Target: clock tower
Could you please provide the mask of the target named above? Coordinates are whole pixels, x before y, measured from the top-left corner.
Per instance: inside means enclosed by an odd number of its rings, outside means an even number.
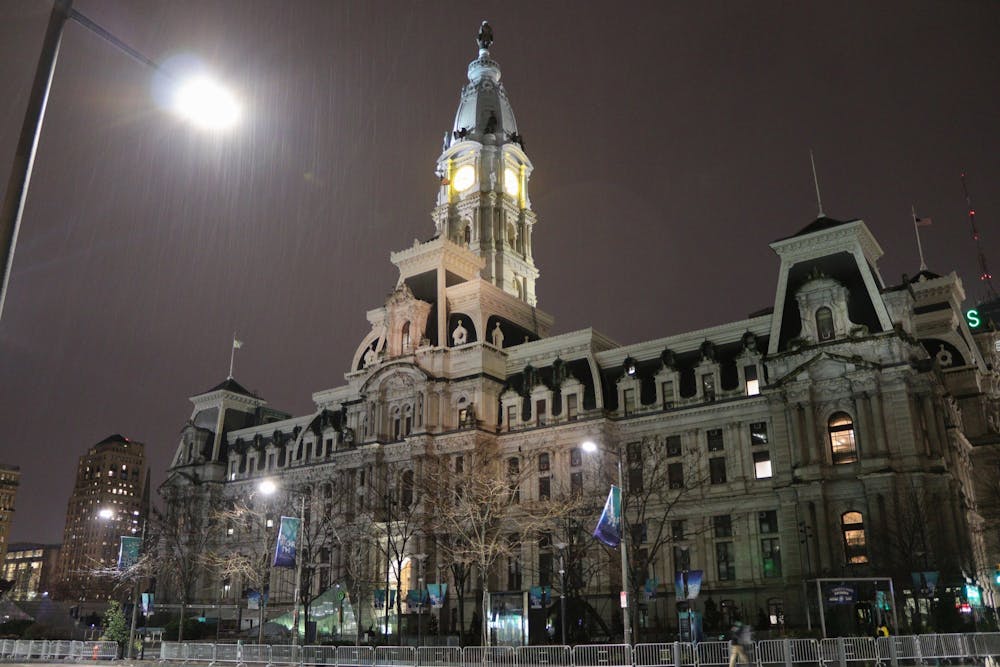
[[[530,306],[536,306],[535,284],[539,274],[532,257],[532,231],[537,215],[530,209],[529,186],[532,164],[527,156],[506,91],[500,81],[500,67],[490,54],[493,37],[492,28],[484,20],[477,37],[478,57],[468,65],[468,83],[463,87],[452,130],[445,135],[443,151],[437,161],[437,173],[441,183],[433,216],[437,234],[476,253],[485,262],[481,277]]]

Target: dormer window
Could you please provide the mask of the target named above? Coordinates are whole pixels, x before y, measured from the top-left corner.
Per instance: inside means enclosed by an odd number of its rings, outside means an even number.
[[[817,335],[819,341],[825,341],[832,340],[835,335],[832,311],[829,307],[824,306],[818,309],[815,314]]]
[[[410,322],[408,321],[404,323],[401,332],[401,344],[403,352],[409,351],[410,347]]]
[[[828,428],[831,444],[832,462],[836,464],[855,463],[858,459],[853,420],[847,413],[839,412],[830,417]]]

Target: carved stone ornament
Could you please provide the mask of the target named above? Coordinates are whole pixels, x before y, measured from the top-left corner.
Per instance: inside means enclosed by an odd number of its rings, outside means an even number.
[[[494,41],[494,36],[493,31],[488,22],[484,20],[477,35],[477,43],[480,50],[488,50]]]

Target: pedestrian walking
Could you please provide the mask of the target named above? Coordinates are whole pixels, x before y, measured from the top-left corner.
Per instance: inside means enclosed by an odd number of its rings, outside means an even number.
[[[730,652],[729,667],[734,667],[739,660],[750,666],[749,651],[752,644],[751,627],[747,624],[745,624],[740,621],[736,621],[730,630]]]

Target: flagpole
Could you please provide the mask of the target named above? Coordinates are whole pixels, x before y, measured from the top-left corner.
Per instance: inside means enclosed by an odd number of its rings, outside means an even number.
[[[824,212],[823,210],[817,173],[814,158],[813,151],[810,149],[809,153],[813,176],[818,208],[818,217],[820,218],[824,217]]]
[[[911,204],[911,212],[918,249],[920,261],[920,271],[926,271],[928,267],[925,262],[919,230],[919,226],[917,222],[917,217],[915,213],[915,207]]]
[[[236,343],[237,341],[236,336],[236,332],[234,331],[232,344],[231,349],[231,355],[230,366],[229,370],[228,379],[232,379],[233,377],[234,360],[235,350],[237,347]]]

